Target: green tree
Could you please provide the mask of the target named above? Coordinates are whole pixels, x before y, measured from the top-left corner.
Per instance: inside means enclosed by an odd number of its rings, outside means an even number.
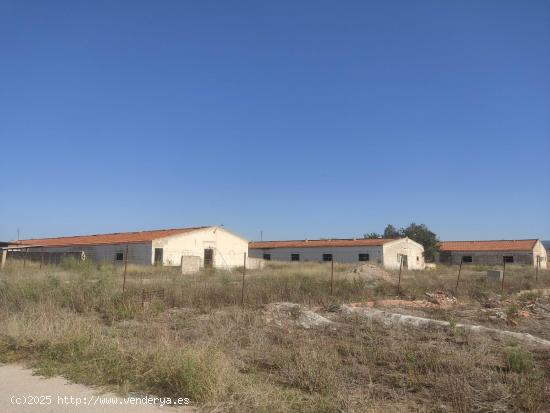
[[[382,235],[374,232],[370,233],[364,234],[364,238],[367,239],[378,239],[382,238]]]
[[[433,261],[438,250],[438,246],[437,245],[439,241],[436,234],[429,229],[425,224],[421,224],[411,223],[408,227],[400,229],[400,232],[403,237],[407,237],[423,245],[424,249],[424,256],[427,261]]]
[[[383,237],[387,239],[399,238],[403,236],[400,230],[399,230],[392,225],[390,224],[388,225],[387,225],[384,231]]]

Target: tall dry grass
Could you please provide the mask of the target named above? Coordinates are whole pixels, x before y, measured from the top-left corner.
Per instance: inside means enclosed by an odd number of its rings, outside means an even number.
[[[89,265],[39,268],[12,263],[0,276],[0,362],[26,362],[43,374],[60,374],[81,383],[105,385],[122,392],[135,391],[173,397],[189,397],[195,406],[208,411],[312,412],[371,411],[550,411],[550,355],[546,352],[469,335],[404,329],[389,329],[334,315],[339,328],[305,330],[294,327],[282,328],[267,324],[259,308],[263,304],[276,301],[291,301],[306,304],[324,305],[335,302],[358,301],[395,295],[395,285],[374,286],[365,280],[355,280],[345,275],[351,266],[336,265],[334,296],[330,296],[330,266],[323,264],[273,264],[264,270],[248,272],[245,278],[245,307],[240,308],[241,276],[239,272],[210,272],[183,277],[175,269],[131,267],[128,272],[127,290],[123,295],[121,267]],[[403,274],[403,293],[411,297],[436,289],[453,290],[456,268],[445,267],[438,270]],[[499,287],[486,282],[481,268],[465,269],[459,293],[466,299],[499,291]],[[534,283],[530,269],[510,268],[506,294],[516,292]],[[146,306],[141,306],[141,290],[164,287],[165,295]],[[541,276],[538,286],[548,286],[548,281]]]

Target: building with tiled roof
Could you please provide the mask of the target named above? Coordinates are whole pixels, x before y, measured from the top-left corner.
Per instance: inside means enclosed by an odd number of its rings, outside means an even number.
[[[35,238],[16,241],[11,241],[9,248],[15,252],[24,253],[26,257],[43,260],[45,256],[63,256],[63,254],[77,256],[101,262],[125,262],[142,265],[157,265],[180,266],[183,258],[194,257],[196,263],[200,258],[200,266],[205,267],[228,268],[242,266],[244,254],[248,252],[248,241],[218,226],[195,227],[89,235],[48,238]]]
[[[521,240],[494,240],[472,241],[444,241],[439,243],[438,263],[449,264],[470,263],[482,265],[499,265],[504,263],[529,265],[538,266],[543,269],[547,268],[547,252],[540,240],[534,239],[525,239]]]
[[[370,239],[358,238],[356,239],[328,239],[273,241],[263,241],[251,242],[249,246],[249,253],[251,257],[262,258],[266,260],[300,262],[301,261],[330,261],[346,263],[363,262],[371,262],[382,265],[389,269],[397,269],[401,266],[408,269],[423,269],[425,266],[423,246],[408,238],[394,239]]]

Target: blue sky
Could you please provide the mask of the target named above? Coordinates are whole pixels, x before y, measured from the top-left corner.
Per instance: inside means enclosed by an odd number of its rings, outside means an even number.
[[[550,238],[550,2],[546,1],[299,1],[260,2],[256,1],[4,1],[0,1],[0,188],[0,239],[14,239],[20,227],[21,237],[67,235],[199,225],[221,224],[251,239],[272,239],[359,236],[366,232],[382,231],[386,224],[426,223],[443,239]]]

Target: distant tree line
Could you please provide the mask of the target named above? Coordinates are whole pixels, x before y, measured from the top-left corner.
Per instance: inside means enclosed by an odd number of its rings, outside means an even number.
[[[382,238],[386,239],[401,238],[407,237],[423,245],[424,249],[424,256],[427,261],[433,261],[438,249],[437,245],[439,241],[436,234],[429,229],[425,224],[420,224],[412,223],[407,227],[397,228],[391,224],[387,225],[382,235],[375,232],[364,234],[364,238],[371,239],[378,239]]]

